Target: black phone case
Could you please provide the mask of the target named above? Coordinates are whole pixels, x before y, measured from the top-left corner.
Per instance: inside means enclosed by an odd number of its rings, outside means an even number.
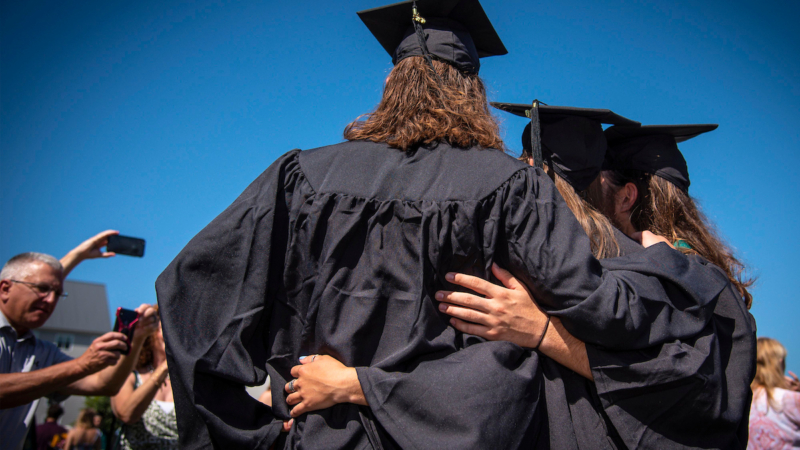
[[[107,251],[130,256],[143,257],[145,248],[145,242],[143,239],[117,235],[113,235],[108,237],[108,242],[106,248]]]
[[[128,355],[130,351],[130,345],[131,347],[133,333],[139,320],[139,316],[138,312],[118,307],[116,314],[116,320],[112,331],[119,332],[125,334],[127,338],[128,347],[119,353],[124,355]]]

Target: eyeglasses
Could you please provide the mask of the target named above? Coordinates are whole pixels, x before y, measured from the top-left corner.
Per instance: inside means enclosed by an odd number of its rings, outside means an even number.
[[[67,297],[69,293],[64,292],[57,288],[55,288],[48,284],[44,283],[35,283],[10,279],[7,281],[9,281],[26,285],[30,287],[32,291],[33,291],[41,297],[47,297],[52,291],[55,295],[55,299],[58,300],[61,298]]]

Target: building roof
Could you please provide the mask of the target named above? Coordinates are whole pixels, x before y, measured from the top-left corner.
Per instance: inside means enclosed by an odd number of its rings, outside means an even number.
[[[62,298],[51,316],[40,330],[46,330],[65,331],[101,334],[111,331],[111,327],[107,297],[105,285],[67,280],[64,283],[64,290],[69,294],[67,298]]]

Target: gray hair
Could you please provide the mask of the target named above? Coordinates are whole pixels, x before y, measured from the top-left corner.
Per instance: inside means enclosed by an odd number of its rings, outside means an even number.
[[[0,272],[0,280],[8,279],[23,278],[28,275],[27,270],[30,265],[37,262],[46,264],[58,272],[63,272],[63,267],[59,260],[50,255],[34,252],[27,252],[15,256],[8,260]]]

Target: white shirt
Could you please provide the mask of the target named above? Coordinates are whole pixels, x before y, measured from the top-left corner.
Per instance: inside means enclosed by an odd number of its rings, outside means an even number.
[[[0,310],[0,373],[23,373],[44,368],[73,359],[59,350],[56,345],[50,342],[36,339],[30,331],[19,337],[2,312]],[[21,448],[34,415],[39,399],[28,404],[6,409],[0,409],[0,450],[15,450]]]

